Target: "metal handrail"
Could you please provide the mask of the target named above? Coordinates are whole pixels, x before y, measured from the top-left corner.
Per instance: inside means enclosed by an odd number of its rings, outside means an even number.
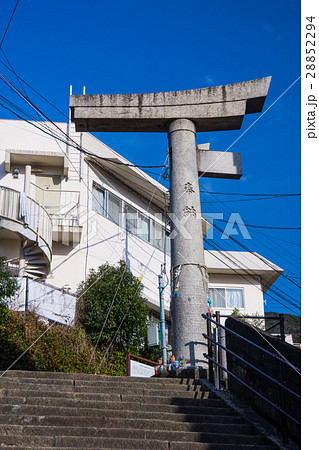
[[[280,336],[283,341],[285,341],[284,319],[284,314],[280,314],[277,316],[262,316],[242,315],[236,315],[236,318],[243,319],[251,319],[272,320],[277,320],[278,322],[272,325],[263,331],[267,332],[279,325],[280,329]],[[228,318],[230,314],[225,314],[223,315],[219,314],[220,319],[221,318]],[[212,313],[212,317],[217,317],[217,315]]]
[[[250,341],[249,339],[245,338],[232,330],[229,329],[219,323],[211,318],[204,314],[201,314],[203,318],[212,322],[219,327],[223,328],[223,329],[239,338],[253,346],[258,349],[262,351],[270,356],[294,369],[299,373],[300,373],[300,369],[284,359],[281,358],[268,351],[256,344]]]
[[[232,351],[210,337],[203,333],[203,336],[207,339],[208,339],[216,345],[217,345],[227,352],[231,354],[239,360],[255,370],[259,373],[266,377],[266,378],[296,397],[300,399],[301,399],[301,396],[295,392],[291,390],[277,380],[273,378],[250,363],[233,352]]]
[[[300,369],[293,365],[289,362],[268,351],[246,338],[245,338],[232,330],[220,324],[220,322],[213,320],[210,313],[206,314],[202,314],[202,316],[207,322],[207,334],[203,333],[204,338],[207,339],[208,345],[208,355],[204,352],[204,357],[208,359],[209,365],[209,380],[212,382],[213,363],[217,366],[215,383],[217,391],[219,388],[219,376],[220,369],[234,378],[240,383],[251,391],[257,396],[270,405],[281,414],[282,430],[283,442],[288,444],[288,433],[287,418],[291,420],[300,426],[301,424],[299,420],[295,418],[285,411],[285,392],[288,392],[300,400],[301,396],[284,385],[282,375],[282,364],[288,365],[296,370],[300,375]],[[244,359],[239,356],[225,346],[218,342],[218,333],[216,333],[216,341],[212,337],[211,327],[208,323],[213,323],[217,326],[216,331],[219,327],[232,334],[280,362],[279,368],[280,372],[280,381],[275,379]],[[280,398],[280,406],[274,403],[262,394],[246,383],[240,378],[222,365],[219,359],[219,350],[220,348],[232,355],[238,360],[242,362],[266,378],[273,383],[279,388]],[[213,358],[212,343],[215,344],[215,359]],[[215,315],[218,321],[221,317],[218,311]]]
[[[234,374],[220,364],[215,361],[211,358],[205,353],[202,355],[208,359],[212,359],[213,363],[215,364],[230,375],[232,376],[238,381],[253,392],[254,393],[276,409],[281,413],[285,415],[285,416],[293,421],[299,425],[301,425],[301,424],[298,420],[294,418],[277,405],[272,402],[261,394],[246,383]]]

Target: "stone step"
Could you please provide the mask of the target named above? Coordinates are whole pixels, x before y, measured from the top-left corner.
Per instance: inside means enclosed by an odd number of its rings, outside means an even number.
[[[148,378],[136,377],[118,376],[96,375],[81,373],[51,372],[37,371],[10,370],[4,373],[0,373],[0,380],[11,379],[22,380],[39,379],[45,383],[45,379],[52,381],[55,380],[75,381],[98,382],[120,383],[139,384],[144,384],[156,386],[160,385],[164,386],[175,385],[201,386],[201,383],[199,379],[180,378],[162,377],[154,377]]]
[[[71,398],[75,399],[80,398],[83,400],[110,400],[115,397],[120,400],[124,401],[129,399],[129,397],[142,397],[146,399],[153,399],[155,398],[166,399],[165,402],[170,399],[172,400],[177,397],[181,398],[213,400],[216,402],[220,401],[208,391],[195,391],[175,392],[169,391],[169,392],[153,390],[135,389],[129,390],[130,394],[122,394],[123,390],[120,387],[113,389],[111,395],[109,390],[106,389],[104,392],[100,390],[96,390],[92,392],[72,386],[67,389],[48,389],[44,391],[32,386],[31,389],[25,389],[25,385],[23,389],[13,388],[0,388],[0,397],[37,397],[41,396],[46,397],[53,397],[57,398],[61,397],[66,398]]]
[[[123,449],[164,449],[202,450],[215,448],[228,449],[256,449],[263,450],[276,448],[266,437],[258,433],[252,425],[245,422],[236,412],[214,393],[203,387],[199,379],[165,378],[150,378],[112,377],[100,375],[19,371],[8,371],[0,377],[0,446],[8,447],[40,449],[44,448]]]
[[[75,403],[77,406],[80,402],[81,405],[86,407],[103,408],[109,404],[115,402],[120,402],[127,405],[132,404],[151,405],[149,406],[160,405],[189,406],[193,407],[210,408],[214,407],[218,408],[224,406],[224,403],[218,399],[214,399],[187,397],[176,396],[170,397],[155,396],[153,397],[140,395],[118,394],[97,394],[91,398],[85,398],[86,394],[82,394],[81,392],[62,395],[52,395],[52,392],[46,392],[41,395],[41,392],[32,392],[36,395],[30,395],[27,391],[25,396],[18,392],[19,396],[4,395],[0,397],[0,404],[14,403],[17,404],[23,403],[32,404],[44,404],[62,406],[71,406]]]
[[[200,381],[197,379],[175,378],[164,378],[156,377],[148,378],[134,377],[118,376],[96,375],[80,373],[52,372],[38,371],[9,370],[0,379],[13,378],[43,378],[41,379],[49,378],[50,380],[55,379],[66,379],[90,381],[94,380],[99,381],[103,381],[107,380],[111,382],[125,382],[134,383],[145,382],[155,384],[184,384],[191,385],[195,384],[200,385]]]
[[[128,425],[125,430],[125,433],[128,438],[149,439],[151,434],[155,439],[189,441],[199,441],[210,442],[216,439],[216,435],[223,434],[232,434],[237,436],[250,435],[250,440],[253,436],[259,439],[260,436],[256,436],[251,426],[247,425],[243,425],[235,426],[233,430],[222,430],[222,425],[220,431],[212,427],[210,430],[177,430],[152,428],[153,423],[147,422],[143,426],[131,428]],[[108,425],[107,427],[77,427],[75,431],[74,426],[47,426],[43,425],[39,426],[27,425],[6,425],[6,427],[0,430],[0,436],[56,436],[69,436],[90,437],[123,437],[123,427],[116,426],[116,424],[112,427]]]
[[[210,450],[214,449],[229,450],[237,450],[235,449],[244,450],[278,450],[278,447],[273,446],[269,445],[260,445],[252,444],[254,445],[240,444],[224,444],[214,443],[213,446],[209,443],[196,443],[174,442],[170,443],[168,441],[166,449],[181,450]],[[139,444],[133,443],[128,449],[127,445],[123,444],[123,440],[112,439],[113,445],[112,447],[106,447],[110,450],[120,449],[125,450],[129,450],[133,448],[142,449],[156,449],[156,442],[153,442],[155,446],[148,446],[149,441],[139,441]],[[56,450],[57,448],[60,450],[74,450],[74,447],[45,447],[48,450]],[[105,450],[105,447],[84,447],[88,450]],[[43,447],[29,447],[23,446],[24,449],[38,450]],[[135,447],[133,445],[141,445]],[[115,445],[119,445],[116,448]]]
[[[75,437],[71,438],[52,437],[20,436],[4,436],[0,438],[0,446],[4,447],[25,448],[35,449],[50,448],[59,449],[67,447],[67,448],[88,449],[86,448],[97,449],[97,448],[104,449],[148,449],[169,450],[169,444],[167,441],[145,440],[129,440],[125,438],[116,439],[86,438],[79,438]]]
[[[157,418],[150,419],[148,418],[138,419],[140,418],[133,419],[113,417],[93,417],[39,416],[2,416],[0,418],[0,424],[5,424],[6,428],[0,429],[0,435],[12,434],[12,430],[17,430],[17,435],[21,434],[19,431],[22,427],[31,426],[39,428],[39,435],[42,435],[41,429],[48,427],[59,427],[59,431],[64,427],[74,432],[76,427],[76,435],[82,435],[87,433],[82,430],[89,428],[96,430],[99,429],[108,428],[160,430],[174,431],[207,432],[245,434],[254,434],[252,426],[244,423],[227,423],[227,421],[195,423],[191,421],[185,422],[180,422],[172,420],[163,420],[159,414]],[[70,433],[62,432],[66,435]]]
[[[96,379],[96,378],[85,380],[74,378],[55,378],[25,377],[27,378],[19,377],[4,377],[6,376],[0,378],[0,386],[6,386],[15,385],[20,386],[24,384],[28,386],[32,384],[39,386],[43,385],[46,386],[84,386],[92,386],[100,388],[107,387],[111,388],[116,385],[121,385],[128,389],[135,387],[140,387],[150,389],[159,389],[178,390],[187,388],[188,389],[204,389],[199,383],[191,383],[187,384],[178,382],[171,382],[167,383],[162,381],[153,381],[153,379],[140,379],[138,383],[136,378],[124,378],[123,381],[118,380],[114,381],[111,381],[109,376],[104,379]]]
[[[170,403],[160,399],[144,399],[141,397],[135,400],[130,399],[130,401],[115,399],[107,401],[94,401],[78,399],[31,397],[2,397],[0,400],[0,405],[12,405],[16,406],[29,405],[47,407],[47,406],[60,407],[78,408],[94,410],[100,409],[104,410],[107,409],[136,410],[137,408],[141,411],[168,412],[180,412],[196,414],[219,414],[223,411],[230,411],[230,408],[224,407],[222,403],[217,400],[207,400],[208,404],[204,400],[177,398]]]
[[[0,445],[7,444],[11,441],[11,444],[19,442],[19,438],[23,438],[25,446],[32,443],[40,447],[51,446],[69,446],[79,448],[85,448],[89,446],[97,446],[109,448],[112,444],[110,441],[123,438],[123,429],[98,429],[96,434],[102,432],[100,436],[93,435],[80,436],[77,434],[72,433],[72,427],[68,436],[58,434],[59,430],[55,427],[45,427],[40,432],[39,427],[23,427],[20,435],[18,430],[13,430],[12,435],[8,434],[4,436],[0,436]],[[123,440],[126,446],[121,448],[131,448],[131,441],[155,441],[162,442],[165,446],[169,441],[170,445],[175,441],[187,443],[194,442],[229,444],[264,445],[266,440],[263,436],[214,433],[181,432],[169,431],[137,430],[127,429],[125,433],[125,439]],[[154,446],[149,448],[155,448]]]
[[[20,404],[1,405],[1,414],[23,414],[45,416],[54,416],[58,415],[65,416],[72,416],[76,415],[83,416],[106,417],[112,416],[116,413],[124,417],[129,417],[133,418],[142,417],[150,417],[161,413],[161,417],[168,415],[175,420],[179,420],[179,416],[185,420],[189,418],[194,422],[194,417],[198,416],[198,421],[203,421],[203,417],[209,421],[210,416],[213,421],[215,416],[222,416],[237,417],[236,413],[231,408],[208,408],[203,411],[203,408],[185,407],[172,407],[146,408],[139,405],[135,405],[134,409],[129,410],[125,408],[120,408],[116,402],[106,409],[86,408],[81,405],[75,405],[75,407]]]
[[[213,450],[211,449],[231,450],[278,450],[278,447],[273,446],[269,444],[270,445],[264,444],[243,444],[233,443],[235,444],[227,443],[214,443],[213,446],[209,443],[198,443],[172,442],[168,444],[170,450]]]
[[[0,379],[0,390],[11,389],[39,390],[46,391],[70,392],[77,389],[86,392],[109,392],[110,390],[113,392],[119,392],[128,391],[131,393],[147,393],[151,395],[161,392],[161,395],[172,395],[172,393],[178,393],[178,395],[185,393],[200,393],[209,392],[205,387],[199,386],[172,385],[164,386],[151,386],[146,383],[140,385],[135,383],[131,385],[127,385],[126,383],[111,383],[105,382],[100,385],[93,385],[89,383],[79,385],[78,382],[73,383],[71,382],[61,384],[59,379],[58,383],[50,383],[47,379],[45,383],[40,383],[35,380],[29,380],[25,382],[21,380],[9,379],[11,380]],[[211,397],[217,398],[214,393],[210,392]]]

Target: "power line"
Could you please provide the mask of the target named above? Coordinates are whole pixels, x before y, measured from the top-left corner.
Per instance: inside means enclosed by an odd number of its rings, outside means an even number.
[[[214,227],[219,230],[222,234],[227,236],[233,241],[242,247],[247,251],[251,253],[253,253],[250,249],[242,244],[234,238],[228,235],[224,232],[214,223]],[[291,280],[288,278],[287,278],[291,283],[296,285],[299,289],[300,287],[300,285],[292,280]],[[259,259],[261,259],[260,255],[259,257],[258,255]],[[283,276],[283,278],[286,278],[286,276]],[[272,251],[274,251],[273,248]],[[285,294],[287,295],[286,292]],[[220,203],[222,203],[221,201]],[[209,219],[208,220],[209,222]]]
[[[257,257],[263,261],[263,262],[268,264],[267,260],[262,257],[256,253],[245,249],[247,251],[244,253],[251,253],[253,256]],[[276,287],[276,288],[273,287],[269,288],[275,291],[275,289],[276,289],[281,292],[287,297],[287,296],[293,300],[295,301],[295,298],[280,289],[281,288]],[[286,278],[287,274],[283,274],[282,272],[276,271],[284,278]],[[206,238],[206,241],[214,242],[215,245],[217,245],[215,240]],[[291,288],[293,287],[288,286],[285,288],[291,290],[295,295],[295,290]],[[292,283],[294,284],[298,287],[300,288],[300,284]],[[222,231],[220,232],[228,237],[227,233],[222,233]],[[269,266],[275,270],[277,270],[271,265]],[[248,257],[244,254],[243,256],[248,259]],[[282,296],[277,291],[276,294]],[[237,245],[240,245],[239,241]]]
[[[63,134],[65,134],[60,128],[49,119],[28,99],[20,92],[7,80],[1,75],[0,75],[3,80],[15,91],[30,105],[31,105],[33,109],[40,112],[43,117],[47,118],[47,120],[57,127]],[[51,133],[49,133],[41,128],[41,126],[35,126],[39,129],[47,134],[49,134],[54,138],[63,142],[63,141],[60,137],[55,136]],[[156,190],[156,186],[155,186],[153,191],[152,196],[149,202],[148,209],[150,205]],[[117,331],[119,330],[127,314],[126,312],[121,322]],[[146,167],[167,167],[167,165],[163,164],[165,165],[158,166],[144,166]],[[2,104],[3,107],[10,110],[12,112],[18,117],[22,119],[20,116],[9,109]],[[74,147],[80,149],[80,152],[84,150],[80,148],[76,142],[75,144],[77,145]],[[129,164],[123,163],[122,164],[124,165],[137,167],[137,166]],[[153,256],[155,252],[156,248],[155,248],[152,255],[151,256],[150,261]],[[19,360],[25,353],[25,352],[21,355],[20,354]],[[88,193],[90,190],[88,186],[87,185]],[[66,135],[67,139],[67,141],[70,137]],[[115,163],[115,161],[111,160],[111,163]],[[9,367],[11,368],[15,363],[15,362]],[[101,159],[109,160],[110,159],[102,158]],[[148,265],[146,265],[145,270],[147,269]],[[101,363],[101,365],[103,361],[105,357],[105,355]],[[32,125],[35,125],[30,122],[28,122]],[[94,155],[90,152],[87,152],[92,155]],[[31,348],[31,346],[35,344],[33,343],[29,348]],[[122,277],[121,280],[120,285],[122,281]],[[62,149],[61,149],[63,153],[64,153]],[[39,338],[43,336],[41,334],[41,336]],[[67,142],[64,143],[68,143],[68,141]]]
[[[288,250],[277,243],[272,242],[271,244],[271,251],[287,261],[292,265],[299,269],[299,265],[298,268],[292,261],[291,256],[296,259],[296,256],[289,251]],[[265,239],[272,240],[269,236],[263,233],[256,228],[255,227],[256,233],[260,234],[262,238],[262,242],[254,236],[254,237],[257,241],[261,242],[262,245],[268,248],[270,248],[270,247],[266,245],[265,240]],[[290,255],[289,260],[282,255],[283,251],[284,252]],[[276,245],[280,250],[280,254],[275,251],[274,249],[274,245]],[[226,205],[224,205],[226,209],[230,211],[232,213],[233,211]],[[211,195],[216,199],[218,198],[214,194],[210,194]],[[221,205],[224,203],[220,200],[218,200]]]
[[[57,138],[66,144],[87,155],[93,157],[98,158],[101,160],[109,162],[113,164],[129,167],[142,168],[167,168],[167,165],[138,165],[129,163],[125,163],[120,161],[116,161],[110,158],[102,157],[81,147],[55,123],[50,119],[36,106],[23,94],[11,83],[1,74],[0,75],[1,79],[12,89],[28,103],[33,109],[41,114],[44,118],[58,129],[65,137],[65,141],[59,137]],[[73,141],[73,145],[69,144]],[[11,112],[16,115],[12,110]],[[19,116],[19,118],[24,119]]]
[[[10,71],[15,74],[16,78],[20,80],[23,83],[41,98],[45,101],[57,111],[61,114],[66,118],[69,119],[69,117],[62,111],[58,108],[35,89],[20,76],[16,73],[13,68],[12,69],[2,61],[0,59],[0,63]],[[6,55],[4,54],[3,49],[1,49],[6,59],[7,59]],[[12,67],[11,64],[9,65]]]
[[[12,66],[5,53],[3,49],[4,48],[0,48],[2,53],[11,69],[11,70],[17,79],[18,83],[20,84],[21,88],[23,91],[26,97],[27,97],[27,94],[20,80]]]
[[[294,366],[292,366],[290,362],[270,343],[263,334],[259,331],[257,327],[254,327],[255,331],[259,334],[261,338],[265,340],[265,342],[271,346],[275,353],[276,353],[283,359],[293,368],[297,371],[298,374],[300,374],[300,372],[298,372]],[[246,316],[242,315],[239,311],[239,315],[243,317],[245,317]],[[228,303],[225,297],[222,297],[225,299],[226,303]],[[186,258],[184,256],[184,259],[188,262]],[[217,290],[215,289],[217,288],[213,287],[214,290]],[[220,261],[224,263],[224,262],[220,260]],[[258,286],[253,285],[256,287]],[[216,255],[213,256],[216,257]],[[251,283],[249,280],[248,281]],[[183,256],[182,254],[181,256]],[[218,257],[217,259],[219,259]],[[193,265],[192,267],[194,267]],[[203,278],[204,280],[204,277]]]
[[[267,229],[284,230],[301,230],[301,227],[281,227],[267,226],[255,225],[243,223],[241,224],[237,222],[232,222],[222,219],[217,219],[220,221],[226,223],[234,224],[236,223],[239,225],[243,225],[246,227],[258,228],[263,229]]]
[[[200,192],[217,195],[224,195],[243,196],[260,196],[265,197],[263,196],[276,197],[296,196],[301,196],[301,193],[270,193],[266,194],[256,193],[234,193],[216,192],[204,190],[205,191],[200,190]]]
[[[15,7],[12,13],[9,21],[3,36],[0,44],[0,48],[1,48],[7,33],[10,26],[12,20],[15,13],[20,0],[17,0]]]
[[[257,201],[282,198],[288,197],[292,197],[294,195],[283,195],[279,196],[273,195],[275,196],[264,197],[250,198],[235,200],[224,200],[223,203],[228,203],[232,202],[233,203],[249,201]],[[220,201],[216,200],[218,201],[203,201],[200,203],[217,203]]]
[[[299,307],[299,303],[296,299],[279,288],[277,287],[271,286],[269,289],[277,295],[283,299],[285,299],[290,298],[293,303]],[[245,271],[245,268],[249,271],[249,267],[244,265],[242,261],[239,261],[236,257],[232,255],[233,261],[237,261],[238,268],[239,267],[243,267]],[[220,245],[218,245],[215,241],[205,238],[207,242],[211,242],[211,246],[212,245],[218,246],[221,250],[222,249]],[[253,256],[258,257],[259,255],[253,252]],[[283,275],[281,272],[277,271],[278,274],[282,276]],[[248,259],[246,255],[243,256]],[[272,270],[276,271],[274,268]],[[292,289],[291,290],[295,293]]]
[[[272,264],[271,264],[265,259],[260,256],[256,253],[252,252],[249,248],[233,237],[224,232],[223,230],[214,223],[213,222],[213,226],[217,229],[222,233],[226,235],[230,239],[243,248],[251,254],[252,254],[258,257],[262,262],[267,264],[271,269],[277,271],[275,272],[280,273],[279,271],[274,268]],[[288,279],[289,281],[298,287],[300,287],[299,285],[292,280]]]
[[[208,242],[210,245],[214,245],[216,249],[217,252],[221,254],[227,259],[238,267],[238,269],[244,270],[244,271],[248,276],[253,278],[256,281],[260,282],[260,279],[251,274],[247,269],[243,269],[243,264],[237,260],[237,264],[235,260],[237,259],[223,251],[218,249],[218,245],[216,243]],[[263,292],[262,289],[257,286],[253,283],[241,273],[239,272],[234,268],[229,265],[223,260],[217,257],[217,255],[213,254],[211,250],[208,249],[207,251],[228,267],[230,269],[250,283]],[[268,293],[267,295],[271,297],[274,300],[286,308],[294,312],[293,310],[286,305],[281,302],[277,299],[272,296]],[[288,299],[284,298],[291,306],[300,309],[298,305],[294,303],[289,301]],[[275,292],[274,292],[277,296],[279,294]],[[206,238],[203,239],[207,242]]]

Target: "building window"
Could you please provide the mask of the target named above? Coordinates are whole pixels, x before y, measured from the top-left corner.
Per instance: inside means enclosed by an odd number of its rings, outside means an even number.
[[[138,235],[140,238],[149,242],[151,241],[150,236],[150,219],[143,215],[139,213],[138,214],[138,219],[139,231]]]
[[[244,308],[243,288],[209,288],[209,297],[212,302],[214,309],[219,308],[240,309]]]
[[[117,224],[121,223],[120,222],[120,218],[121,208],[122,201],[117,197],[111,193],[93,183],[93,198],[92,207],[95,211],[104,216],[108,218]]]
[[[98,187],[99,186],[93,185],[93,210],[105,216],[107,216],[107,194],[105,190]]]
[[[120,224],[121,202],[122,203],[120,199],[114,195],[109,192],[108,195],[108,205],[107,203],[108,209],[108,216],[111,220],[117,224]]]
[[[152,241],[151,240],[150,235],[150,219],[139,212],[134,208],[129,205],[125,205],[125,215],[126,229],[130,232],[144,240],[148,242]]]
[[[168,254],[170,254],[170,241],[168,231],[163,229],[164,227],[145,215],[110,192],[93,182],[93,197],[92,206],[93,210],[106,217],[121,226],[125,227],[126,230],[153,245]],[[121,220],[122,204],[124,208],[124,221]]]

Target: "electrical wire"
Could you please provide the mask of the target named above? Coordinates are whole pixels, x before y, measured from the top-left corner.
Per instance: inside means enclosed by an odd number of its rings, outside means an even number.
[[[207,242],[206,238],[204,238],[204,241],[211,245],[215,246],[216,251],[223,255],[227,259],[238,267],[238,269],[242,270],[242,262],[236,261],[236,259],[228,253],[224,251],[217,248],[218,246],[215,241],[214,243],[211,242]],[[228,265],[225,261],[217,257],[217,255],[213,254],[211,250],[206,250],[238,275],[247,281],[258,289],[263,292],[263,290],[250,281],[250,279],[245,277],[245,276],[233,267]],[[268,293],[267,295],[275,301],[280,304],[294,313],[297,311],[292,310],[288,305],[283,303],[279,301],[279,300]],[[252,278],[260,284],[260,279],[251,274],[250,272],[244,269],[244,271],[248,276]],[[296,304],[292,303],[288,302],[292,307],[300,309],[300,307]]]
[[[241,247],[251,254],[252,254],[256,256],[263,262],[268,265],[271,269],[276,271],[278,273],[282,273],[274,268],[273,265],[256,253],[252,252],[247,246],[243,244],[239,241],[233,237],[224,232],[223,230],[214,223],[213,222],[213,226],[218,230],[225,235],[234,242]],[[300,285],[299,285],[292,280],[288,280],[295,285],[300,288]]]
[[[284,300],[286,300],[300,309],[299,304],[299,303],[296,299],[280,289],[280,288],[272,286],[271,286],[267,289],[269,290]],[[234,255],[230,256],[229,254],[229,258],[232,258],[233,261],[236,265],[235,261],[237,261],[237,263],[238,267],[242,267],[245,271],[245,266],[243,262],[238,260]],[[221,246],[219,246],[215,241],[205,238],[205,242],[210,243],[210,245],[218,246],[221,250]],[[247,274],[250,274],[249,269],[246,265],[246,268]],[[255,253],[252,255],[256,257],[259,256]],[[290,299],[292,300],[287,300]]]
[[[290,264],[294,266],[299,270],[299,266],[295,265],[292,261],[291,255],[294,259],[296,256],[290,252],[288,250],[277,243],[272,243],[271,250],[271,251],[279,256]],[[260,234],[262,238],[262,242],[254,236],[254,238],[264,246],[268,248],[271,248],[266,245],[265,240],[266,239],[267,239],[271,240],[268,235],[266,235],[257,229],[256,228],[256,233]],[[280,248],[280,254],[277,253],[274,248],[274,245]],[[283,256],[283,252],[284,252],[290,255],[288,259]],[[232,214],[232,210],[226,205],[224,205],[226,209],[230,211]],[[223,203],[220,199],[219,202],[222,206],[224,204]],[[212,197],[216,198],[214,195]],[[204,216],[205,218],[205,214],[204,212]]]
[[[258,228],[263,229],[284,230],[301,230],[301,227],[284,227],[266,226],[255,225],[244,223],[243,225],[246,227]],[[233,222],[222,219],[217,219],[220,221],[226,223],[234,224],[237,222]]]
[[[270,193],[266,194],[256,193],[234,193],[216,192],[204,190],[200,190],[201,193],[218,195],[222,195],[241,196],[249,196],[276,197],[298,196],[301,196],[301,193]]]
[[[13,18],[17,8],[20,0],[17,0],[16,4],[15,5],[14,9],[11,15],[10,19],[8,23],[5,31],[1,41],[0,44],[0,48],[2,47],[4,40],[8,31]]]
[[[64,135],[65,139],[64,143],[71,146],[80,151],[88,156],[94,157],[104,161],[111,162],[111,163],[128,167],[143,168],[163,168],[163,167],[167,168],[169,166],[157,165],[137,165],[129,163],[119,162],[121,161],[115,161],[109,158],[102,157],[89,151],[84,148],[82,148],[69,136],[54,122],[50,119],[23,94],[11,83],[0,73],[1,80],[4,82],[21,97],[35,110],[44,118],[53,125]],[[64,141],[60,138],[59,138],[62,142]],[[73,145],[69,143],[72,141]]]
[[[300,372],[281,354],[277,348],[272,345],[270,341],[268,341],[264,335],[255,327],[254,330],[259,334],[261,338],[265,340],[268,344],[274,351],[276,353],[290,365],[300,376]],[[188,263],[187,259],[185,258],[184,258],[186,261]],[[204,279],[203,275],[201,275],[203,278]],[[225,264],[223,260],[222,262]],[[214,255],[215,257],[217,256],[215,255]],[[193,264],[192,267],[194,267]],[[181,256],[183,256],[182,254]],[[233,271],[233,268],[232,269]],[[206,280],[205,281],[206,283]]]
[[[281,195],[283,196],[272,196],[264,197],[250,198],[235,200],[223,200],[223,203],[234,203],[252,201],[259,201],[263,200],[276,199],[286,197],[292,197],[292,195],[285,195],[287,196]],[[210,204],[219,203],[219,201],[202,201],[203,204],[208,203]]]
[[[53,122],[49,120],[36,106],[19,91],[4,77],[0,74],[3,81],[4,81],[30,105],[36,112],[40,112],[43,117],[47,118],[52,124],[56,126]],[[167,168],[167,165],[161,166],[137,166],[132,164],[124,163],[119,164],[132,167],[141,167],[146,168],[161,167]],[[55,136],[49,133],[39,126],[35,126],[39,129],[49,134],[56,139],[63,141],[59,136]],[[109,161],[114,164],[115,163],[119,163],[114,161],[107,158],[98,158],[104,160]],[[151,202],[155,193],[156,186],[151,197],[149,204],[149,206]],[[84,151],[87,154],[91,156],[99,156],[89,152]],[[77,142],[75,148],[76,148],[83,152],[82,148],[79,148]],[[66,135],[67,140],[66,144],[69,144],[69,136]],[[24,119],[17,114],[12,111],[18,118]],[[126,316],[125,315],[119,327],[119,329],[121,325]],[[57,128],[65,134],[58,126]],[[0,104],[7,109],[4,105]],[[32,125],[34,124],[28,122]],[[155,248],[154,250],[153,254],[155,252]],[[104,361],[102,360],[101,364]]]
[[[13,68],[14,67],[11,68],[2,61],[0,59],[0,63],[15,75],[18,80],[23,83],[30,89],[35,93],[42,99],[46,102],[58,112],[62,115],[67,119],[69,119],[69,117],[62,111],[58,108],[51,102],[47,99],[40,93],[35,89],[20,76],[19,76]],[[6,59],[8,58],[4,55]],[[3,53],[4,53],[2,49],[1,49]]]
[[[153,197],[155,193],[156,187],[155,188],[153,194],[153,195],[150,200],[149,204],[150,206]],[[159,166],[162,167],[168,167],[165,165],[163,166]],[[51,136],[54,137],[56,139],[58,138],[55,136]],[[76,170],[76,169],[74,166],[75,170]],[[123,322],[124,321],[120,322],[123,323]],[[62,148],[61,150],[63,151]],[[153,254],[155,251],[154,249],[154,251]],[[2,106],[4,106],[3,104]],[[12,367],[11,365],[10,367]],[[167,160],[167,157],[166,158]]]

